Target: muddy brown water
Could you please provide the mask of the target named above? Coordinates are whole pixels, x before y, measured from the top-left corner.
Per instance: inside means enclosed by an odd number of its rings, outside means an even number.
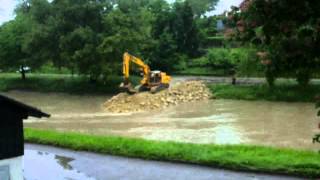
[[[104,111],[101,105],[110,97],[106,96],[79,96],[66,94],[52,93],[38,93],[32,92],[12,91],[5,94],[16,99],[35,106],[52,115],[50,119],[37,119],[31,118],[24,123],[26,127],[45,129],[53,129],[61,131],[68,131],[102,135],[117,135],[133,137],[141,137],[146,139],[198,143],[233,144],[244,144],[267,145],[300,149],[306,149],[319,150],[319,145],[312,144],[312,138],[314,134],[318,132],[317,125],[316,111],[313,103],[296,103],[253,101],[223,100],[214,100],[192,103],[188,103],[162,110],[144,113],[119,115],[110,113]]]

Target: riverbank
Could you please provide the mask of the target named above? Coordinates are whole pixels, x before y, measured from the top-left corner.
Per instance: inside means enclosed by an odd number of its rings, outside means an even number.
[[[202,80],[207,83],[213,94],[216,98],[221,99],[250,100],[286,101],[287,102],[313,102],[315,97],[320,91],[320,84],[318,80],[306,87],[299,87],[294,80],[290,80],[282,79],[272,88],[265,84],[264,78],[244,78],[239,80],[239,84],[235,86],[230,84],[230,78],[220,77],[185,76],[178,76],[179,81],[188,80]],[[119,92],[119,85],[122,81],[121,76],[116,76],[110,77],[104,81],[99,81],[90,83],[88,77],[82,76],[76,76],[57,74],[28,74],[26,80],[22,80],[19,74],[9,73],[0,73],[0,91],[21,90],[41,92],[59,92],[75,94],[115,94]],[[137,83],[140,78],[132,77],[132,80]]]
[[[219,84],[209,84],[208,86],[216,98],[221,99],[247,100],[262,100],[273,101],[296,102],[314,102],[317,95],[319,95],[320,89],[320,84],[312,84],[305,87],[301,87],[297,85],[293,84],[278,84],[271,88],[267,84],[245,85],[241,85]]]
[[[76,150],[80,150],[100,153],[114,155],[139,158],[150,160],[158,160],[176,162],[195,164],[219,168],[223,168],[233,170],[283,174],[314,178],[320,176],[320,154],[309,151],[303,151],[284,149],[254,146],[231,145],[229,146],[194,144],[167,142],[152,141],[140,139],[109,136],[97,136],[74,133],[65,133],[50,131],[30,129],[25,129],[25,138],[26,142],[50,145]]]
[[[88,77],[73,75],[75,76],[60,74],[27,74],[27,78],[24,80],[21,79],[20,74],[6,73],[0,73],[0,91],[21,90],[43,92],[58,92],[80,94],[114,94],[118,92],[118,87],[122,80],[121,76],[111,77],[104,81],[90,82]]]

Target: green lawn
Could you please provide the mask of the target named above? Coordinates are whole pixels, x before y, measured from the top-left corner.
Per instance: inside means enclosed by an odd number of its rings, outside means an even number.
[[[261,100],[276,101],[299,102],[314,102],[316,97],[320,92],[320,84],[314,84],[304,87],[300,87],[297,85],[289,83],[282,83],[277,85],[271,89],[268,85],[237,85],[235,86],[231,85],[213,84],[209,84],[208,86],[216,98],[225,99],[248,100]]]
[[[184,75],[201,76],[226,76],[226,72],[223,71],[225,70],[213,70],[212,68],[208,67],[189,67],[187,69],[175,72],[174,74],[179,75]]]
[[[7,73],[0,73],[0,91],[21,90],[26,90],[42,92],[61,92],[70,93],[85,94],[89,93],[94,94],[94,93],[101,94],[113,94],[119,92],[119,85],[122,81],[122,77],[118,76],[110,77],[105,82],[99,81],[94,83],[90,83],[88,78],[84,76],[76,76],[57,74],[27,74],[27,80],[22,80],[19,74]],[[135,82],[136,82],[136,78],[133,78]]]
[[[64,133],[52,131],[29,129],[25,129],[25,138],[26,142],[50,145],[77,150],[87,151],[115,155],[153,160],[169,161],[196,164],[213,167],[235,170],[294,175],[313,178],[320,177],[320,154],[314,152],[293,150],[254,146],[231,145],[225,146],[215,145],[193,144],[169,142],[150,141],[141,139],[107,136],[97,136],[74,133]]]

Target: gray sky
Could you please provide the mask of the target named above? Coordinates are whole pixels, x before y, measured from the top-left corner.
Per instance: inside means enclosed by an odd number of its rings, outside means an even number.
[[[6,21],[11,20],[13,17],[13,11],[18,1],[16,0],[0,0],[0,24],[1,24]]]
[[[218,3],[218,4],[215,11],[213,11],[213,13],[214,15],[221,14],[226,10],[230,10],[230,7],[233,6],[239,6],[240,4],[243,0],[220,0]]]
[[[19,0],[0,0],[0,24],[1,24],[14,18],[14,12],[13,12],[15,7],[18,3]],[[220,14],[226,10],[228,10],[232,5],[236,5],[236,6],[240,4],[242,0],[220,0],[217,6],[215,11],[211,14]],[[166,1],[173,2],[174,2],[174,0],[168,0]]]

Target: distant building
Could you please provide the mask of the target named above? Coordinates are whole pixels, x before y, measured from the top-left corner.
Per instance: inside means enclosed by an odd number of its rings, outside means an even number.
[[[223,22],[223,20],[219,19],[217,21],[217,31],[224,31],[225,30],[225,26]]]
[[[22,103],[2,95],[0,95],[0,180],[23,180],[22,161],[22,157],[24,153],[24,148],[23,125],[23,120],[29,117],[34,117],[38,118],[47,117],[51,116],[35,108]]]

